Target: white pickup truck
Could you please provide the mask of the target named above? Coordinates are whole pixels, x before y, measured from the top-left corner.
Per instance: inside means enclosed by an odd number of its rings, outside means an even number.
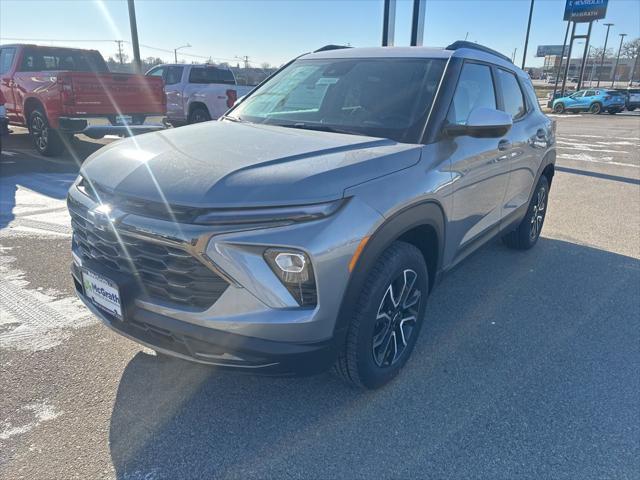
[[[151,68],[145,75],[162,77],[164,81],[164,89],[167,100],[167,119],[173,126],[177,126],[216,119],[225,113],[235,103],[236,99],[245,95],[254,88],[250,86],[239,86],[232,71],[227,68],[206,64],[163,64]]]

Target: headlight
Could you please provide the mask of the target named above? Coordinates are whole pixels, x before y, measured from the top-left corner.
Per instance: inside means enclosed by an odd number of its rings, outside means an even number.
[[[264,258],[271,268],[298,303],[301,306],[311,307],[317,305],[317,294],[313,269],[311,262],[307,255],[303,252],[291,249],[281,249],[269,248],[264,253]]]
[[[344,204],[344,199],[323,203],[295,206],[252,208],[226,209],[219,209],[211,210],[206,213],[199,216],[194,220],[196,224],[222,225],[229,224],[283,224],[296,223],[320,219],[331,215],[337,211]]]

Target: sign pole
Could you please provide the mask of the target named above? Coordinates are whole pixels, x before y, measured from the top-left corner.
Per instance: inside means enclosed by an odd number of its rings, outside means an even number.
[[[384,0],[383,19],[383,25],[382,46],[394,46],[395,27],[396,7],[396,0]]]
[[[130,24],[132,43],[134,57],[133,62],[134,69],[135,73],[140,74],[142,73],[141,68],[141,62],[139,46],[138,39],[137,24],[136,20],[134,0],[128,0],[128,5]]]
[[[567,60],[564,73],[561,91],[561,95],[565,95],[565,91],[567,78],[569,70],[570,60],[571,62],[572,47],[574,39],[576,27],[576,23],[574,21],[573,23],[571,37],[569,45]]]
[[[620,36],[620,45],[618,53],[616,60],[615,66],[613,70],[611,88],[614,88],[615,80],[616,75],[620,56],[624,38],[627,34],[621,33],[623,34],[619,34]]]
[[[554,89],[552,99],[552,103],[554,99],[555,101],[555,97],[557,90],[558,84],[566,47],[567,41],[568,36],[571,23],[572,22],[568,21],[563,44],[560,61],[558,66],[556,70],[555,77]]]
[[[590,38],[592,27],[593,22],[589,22],[588,29],[585,41],[585,47],[581,66],[576,89],[580,90],[582,86],[584,71],[586,67],[586,63],[588,56]]]
[[[610,27],[614,25],[613,23],[605,23],[607,24],[603,24],[607,27],[606,35],[602,54],[600,64],[598,75],[597,83],[596,87],[599,87],[603,69],[604,61],[606,53],[607,46]]]
[[[411,31],[410,44],[412,46],[423,46],[424,25],[426,2],[426,0],[413,0],[413,7]]]

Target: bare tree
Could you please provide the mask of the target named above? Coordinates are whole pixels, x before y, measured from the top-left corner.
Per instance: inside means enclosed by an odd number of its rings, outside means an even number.
[[[621,53],[621,57],[628,58],[634,58],[638,53],[640,46],[640,37],[625,43],[623,45]]]
[[[591,51],[591,57],[600,58],[602,57],[603,49],[602,47],[594,47]],[[605,58],[608,58],[613,57],[613,49],[608,47],[605,54]]]
[[[260,65],[263,70],[267,70],[271,68],[271,64],[267,62],[264,62],[260,64]]]

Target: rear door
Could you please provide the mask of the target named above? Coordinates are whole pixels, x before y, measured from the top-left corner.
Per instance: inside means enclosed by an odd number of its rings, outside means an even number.
[[[580,101],[581,108],[588,109],[593,102],[597,100],[598,100],[598,98],[596,94],[596,90],[586,90]]]
[[[498,81],[500,105],[499,109],[504,111],[512,116],[513,125],[506,137],[509,142],[509,148],[503,149],[503,155],[500,159],[506,166],[509,173],[508,184],[502,207],[502,219],[509,219],[510,215],[515,215],[524,213],[521,209],[526,209],[546,145],[545,139],[551,132],[547,130],[547,122],[539,112],[538,107],[532,102],[538,102],[532,84],[525,84],[526,80],[519,78],[510,71],[497,67],[496,74]]]
[[[453,189],[453,204],[450,225],[450,237],[455,243],[458,254],[477,237],[499,224],[502,204],[506,189],[508,174],[505,162],[498,161],[503,154],[499,149],[501,138],[476,138],[469,136],[459,136],[452,140],[451,168],[454,176]],[[486,64],[465,61],[447,117],[448,124],[464,124],[473,109],[484,107],[496,109],[498,105],[493,77],[492,68]]]
[[[185,66],[167,66],[164,75],[165,91],[167,102],[167,117],[186,121],[184,108],[183,95],[184,84],[182,79]]]

